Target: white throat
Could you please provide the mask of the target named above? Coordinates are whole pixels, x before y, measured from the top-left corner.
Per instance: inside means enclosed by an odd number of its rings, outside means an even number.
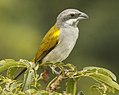
[[[76,26],[77,26],[77,25],[79,21],[76,19],[70,19],[65,22],[67,25]]]

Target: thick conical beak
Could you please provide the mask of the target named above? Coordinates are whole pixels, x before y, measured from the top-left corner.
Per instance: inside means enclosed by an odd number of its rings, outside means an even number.
[[[79,16],[79,20],[84,19],[88,19],[90,17],[88,15],[82,12]]]
[[[90,17],[86,14],[84,13],[81,13],[80,17],[84,17],[82,18],[87,19]]]

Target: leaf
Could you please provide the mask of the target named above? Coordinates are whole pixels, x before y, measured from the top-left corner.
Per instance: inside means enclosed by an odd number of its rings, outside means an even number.
[[[91,72],[95,72],[100,73],[104,75],[108,76],[114,80],[115,82],[117,78],[116,77],[112,72],[104,68],[94,67],[86,67],[82,69],[86,71],[89,72],[87,71]]]
[[[77,83],[76,79],[71,78],[70,80],[69,78],[66,84],[66,93],[68,94],[75,95],[76,93],[76,87]]]
[[[32,69],[27,69],[27,70],[24,75],[24,78],[23,85],[24,83],[23,88],[24,91],[29,89],[31,82],[32,84],[34,74],[34,70],[31,68]]]
[[[11,59],[6,59],[1,61],[0,62],[0,72],[2,72],[8,69],[8,68],[15,67],[27,67],[29,66],[25,63],[19,61],[15,61]]]
[[[18,82],[15,82],[11,83],[9,87],[10,91],[12,91],[18,88],[19,87],[21,87],[22,83]]]
[[[79,71],[79,76],[77,77],[82,76],[87,76],[92,78],[101,84],[104,84],[106,87],[108,92],[109,91],[110,91],[114,93],[116,88],[116,90],[119,90],[119,84],[115,82],[116,80],[116,76],[110,71],[104,68],[94,67],[86,67],[81,71]]]
[[[88,76],[90,77],[96,80],[96,81],[105,83],[105,84],[114,88],[118,90],[119,90],[119,84],[118,84],[114,81],[108,76],[101,74],[97,73],[93,73]]]
[[[63,94],[56,92],[50,92],[43,90],[39,90],[41,91],[37,91],[37,93],[33,95],[66,95],[68,94]]]
[[[108,89],[106,85],[103,83],[96,83],[96,84],[91,86],[90,88],[91,92],[95,94],[99,93],[99,95],[103,95],[103,94],[107,93]]]
[[[63,94],[56,92],[54,92],[50,95],[61,95]]]
[[[50,95],[47,91],[41,90],[42,91],[38,91],[35,95]],[[51,93],[51,95],[52,95],[52,94]]]
[[[116,89],[107,85],[106,85],[108,92],[116,93],[115,92]]]
[[[28,95],[37,95],[35,93],[38,91],[35,89],[29,89],[24,92]]]
[[[14,77],[15,72],[19,69],[16,67],[12,67],[14,68],[9,68],[7,71],[7,76],[11,79],[15,78]]]

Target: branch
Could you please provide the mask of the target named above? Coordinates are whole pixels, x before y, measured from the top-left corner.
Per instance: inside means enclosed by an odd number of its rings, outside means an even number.
[[[49,84],[46,89],[47,91],[52,92],[58,89],[58,87],[64,78],[64,76],[62,74],[58,76],[53,79]]]

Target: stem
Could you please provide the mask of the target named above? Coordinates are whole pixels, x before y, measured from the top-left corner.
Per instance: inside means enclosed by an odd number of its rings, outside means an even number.
[[[58,76],[53,79],[48,85],[46,89],[47,91],[52,92],[55,90],[57,90],[59,85],[60,85],[61,81],[65,78],[64,77],[62,74]]]

